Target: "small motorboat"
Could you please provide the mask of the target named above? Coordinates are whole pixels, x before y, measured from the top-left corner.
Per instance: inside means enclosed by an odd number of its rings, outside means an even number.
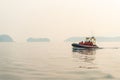
[[[73,49],[88,49],[95,48],[93,49],[100,48],[96,45],[96,41],[95,37],[86,37],[86,40],[84,42],[82,41],[78,43],[72,43]]]

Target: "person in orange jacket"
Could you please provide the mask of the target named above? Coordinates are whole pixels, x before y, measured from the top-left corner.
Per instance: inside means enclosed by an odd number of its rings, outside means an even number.
[[[84,44],[82,40],[81,42],[78,43],[82,45]]]

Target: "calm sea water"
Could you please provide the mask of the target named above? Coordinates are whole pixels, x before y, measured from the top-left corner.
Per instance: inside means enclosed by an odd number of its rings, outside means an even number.
[[[116,42],[109,43],[107,42],[102,43],[98,43],[99,46],[104,47],[104,49],[92,50],[86,50],[76,51],[72,50],[71,43],[63,43],[53,42],[55,43],[49,42],[51,43],[0,43],[0,80],[120,80],[120,75],[119,77],[120,71],[120,43]]]

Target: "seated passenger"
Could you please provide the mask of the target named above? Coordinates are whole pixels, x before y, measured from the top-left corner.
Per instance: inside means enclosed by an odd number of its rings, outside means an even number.
[[[87,43],[85,40],[84,45],[88,45],[88,41]]]
[[[82,45],[83,45],[83,41],[82,41],[80,42],[78,43]]]
[[[91,41],[90,45],[93,46],[93,43]]]

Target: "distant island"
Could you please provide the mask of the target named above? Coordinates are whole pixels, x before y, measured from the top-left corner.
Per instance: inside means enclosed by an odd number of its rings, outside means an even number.
[[[27,42],[50,42],[50,39],[48,38],[29,38],[28,37]]]
[[[120,41],[120,37],[96,37],[97,41],[102,42],[119,42]]]
[[[120,37],[96,37],[97,42],[119,42],[120,41]],[[85,37],[72,37],[65,40],[67,42],[77,42],[85,40]]]
[[[0,42],[14,42],[14,41],[9,35],[3,34],[4,35],[0,35]]]
[[[77,42],[85,40],[85,37],[73,37],[66,39],[65,42]]]

